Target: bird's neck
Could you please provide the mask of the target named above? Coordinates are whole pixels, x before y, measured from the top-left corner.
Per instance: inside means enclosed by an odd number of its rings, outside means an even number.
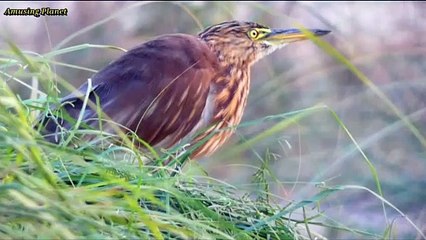
[[[250,87],[250,66],[243,61],[235,60],[237,61],[220,61],[222,68],[221,74],[219,74],[215,82],[216,94],[216,113],[215,118],[224,120],[225,127],[234,127],[238,125],[242,118],[244,109],[246,105]]]
[[[209,47],[216,56],[221,69],[211,83],[209,95],[207,101],[211,100],[212,102],[206,105],[211,107],[211,119],[209,119],[210,124],[214,125],[196,139],[197,140],[203,139],[215,130],[219,136],[208,141],[201,147],[197,151],[194,156],[202,155],[212,152],[224,143],[231,136],[234,131],[236,126],[240,123],[247,101],[250,85],[250,73],[251,59],[245,59],[240,56],[235,56],[231,53],[236,52],[224,46],[219,46],[207,43]]]
[[[250,68],[252,64],[256,61],[256,56],[253,48],[249,48],[242,50],[235,46],[235,44],[231,44],[227,42],[218,41],[213,38],[208,38],[206,39],[202,39],[208,46],[213,53],[217,56],[219,62],[222,66],[226,67],[226,65],[230,65],[239,66],[245,68]]]
[[[216,104],[215,102],[216,112],[214,118],[224,120],[224,123],[229,126],[237,126],[241,120],[248,96],[250,85],[250,66],[254,63],[256,58],[251,49],[243,52],[235,49],[235,45],[230,44],[226,42],[217,41],[213,38],[202,39],[216,56],[221,69],[213,82],[216,94]]]

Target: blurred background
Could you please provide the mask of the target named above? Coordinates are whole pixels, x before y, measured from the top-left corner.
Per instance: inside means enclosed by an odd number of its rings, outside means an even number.
[[[323,39],[342,53],[374,83],[422,133],[426,135],[426,4],[422,2],[173,2],[0,2],[0,10],[4,12],[8,8],[68,8],[68,17],[0,16],[1,38],[13,41],[20,49],[45,54],[58,47],[67,47],[86,43],[113,45],[128,49],[162,34],[177,33],[197,34],[203,27],[233,19],[256,22],[272,27],[294,28],[300,23],[306,27],[333,30]],[[310,41],[292,44],[260,61],[252,69],[251,90],[243,121],[245,122],[323,104],[334,110],[376,168],[382,185],[384,197],[409,217],[422,231],[426,233],[426,149],[386,104],[341,63]],[[282,199],[279,204],[306,199],[318,192],[318,182],[327,186],[342,185],[359,185],[377,191],[373,176],[361,154],[330,112],[324,109],[309,115],[299,122],[255,144],[248,150],[226,157],[221,156],[223,152],[275,125],[279,120],[258,121],[254,124],[239,128],[233,139],[216,154],[196,162],[213,177],[233,184],[241,189],[255,190],[256,186],[251,183],[252,177],[264,159],[269,159],[271,190]],[[417,236],[414,228],[394,210],[386,207],[386,219],[379,199],[366,191],[349,189],[337,193],[321,204],[320,210],[329,217],[329,221],[336,221],[352,228],[381,233],[391,221],[397,237],[401,239],[412,239]],[[86,49],[56,57],[55,61],[98,70],[123,53],[110,49]],[[75,86],[82,85],[94,72],[53,65],[55,73]],[[30,89],[12,80],[7,81],[22,99],[30,98]],[[329,238],[352,238],[329,231],[324,233]],[[8,49],[6,42],[0,41],[0,49]],[[75,34],[89,26],[93,26],[80,34]],[[68,94],[63,88],[60,96]],[[22,79],[29,84],[31,79]]]

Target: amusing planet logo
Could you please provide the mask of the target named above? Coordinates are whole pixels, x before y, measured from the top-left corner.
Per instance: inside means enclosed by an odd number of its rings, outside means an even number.
[[[32,8],[29,7],[21,9],[13,8],[8,8],[5,10],[3,15],[8,16],[33,16],[38,18],[41,16],[67,16],[68,12],[67,8],[60,9],[56,9],[48,7],[40,8]]]

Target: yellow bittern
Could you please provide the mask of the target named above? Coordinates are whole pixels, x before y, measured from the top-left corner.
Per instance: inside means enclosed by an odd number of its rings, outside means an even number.
[[[204,143],[190,155],[195,158],[211,154],[221,146],[232,135],[234,127],[240,123],[249,93],[250,77],[250,67],[258,60],[289,43],[308,38],[304,31],[297,29],[274,29],[252,22],[228,21],[207,28],[196,36],[184,34],[174,34],[164,35],[139,45],[105,67],[92,77],[92,89],[88,89],[88,83],[84,84],[75,92],[62,99],[62,108],[74,119],[80,117],[84,124],[93,128],[99,127],[98,109],[86,107],[84,113],[80,114],[84,102],[81,93],[90,92],[88,99],[99,104],[101,111],[126,132],[131,130],[139,137],[152,146],[168,148],[184,140],[194,144],[204,139]],[[46,137],[53,142],[60,128],[71,129],[70,122],[62,119],[44,121]],[[331,31],[311,29],[311,33],[316,36],[323,36]],[[103,130],[111,132],[108,123],[103,125]],[[195,134],[202,129],[202,134]],[[215,130],[217,134],[211,135]]]

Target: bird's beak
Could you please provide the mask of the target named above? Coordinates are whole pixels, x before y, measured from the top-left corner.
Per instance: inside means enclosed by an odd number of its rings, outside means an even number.
[[[327,34],[331,32],[331,31],[326,30],[312,29],[307,29],[305,32],[299,29],[272,29],[270,33],[267,34],[264,38],[264,40],[271,41],[271,42],[288,43],[296,41],[304,40],[309,38],[308,34],[306,34],[306,32],[307,31],[311,32],[313,36],[322,36]]]

